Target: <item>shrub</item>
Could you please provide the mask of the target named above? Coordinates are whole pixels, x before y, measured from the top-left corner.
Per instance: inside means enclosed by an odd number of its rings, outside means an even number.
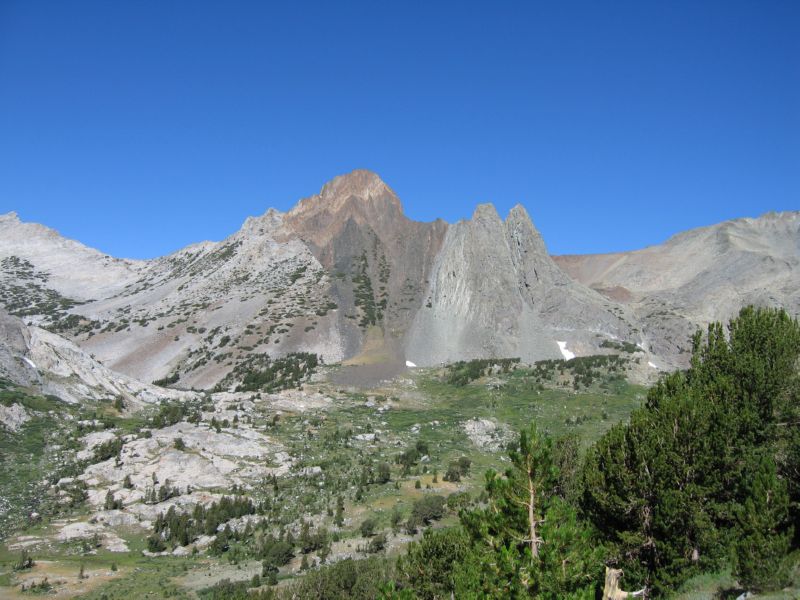
[[[376,519],[370,517],[364,520],[361,524],[359,529],[363,537],[369,537],[374,536],[377,525]]]

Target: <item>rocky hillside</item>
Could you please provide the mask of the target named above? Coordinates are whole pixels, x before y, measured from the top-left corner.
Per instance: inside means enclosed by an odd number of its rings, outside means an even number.
[[[168,400],[188,400],[198,397],[195,393],[167,389],[141,382],[129,376],[115,372],[98,362],[89,353],[63,337],[35,326],[28,326],[21,319],[9,315],[0,308],[0,380],[33,390],[40,394],[54,396],[67,403],[80,404],[86,401],[117,401],[123,406],[130,410]]]
[[[750,304],[786,308],[792,315],[800,314],[800,212],[768,213],[758,218],[742,218],[678,234],[663,244],[632,252],[610,254],[554,257],[556,263],[577,281],[626,306],[640,324],[653,353],[679,363],[686,350],[686,341],[694,330],[713,321],[727,321],[743,306]]]
[[[450,227],[434,264],[433,271],[423,299],[424,303],[413,322],[407,353],[416,363],[429,364],[479,357],[506,356],[531,361],[543,358],[562,358],[559,342],[571,352],[593,353],[604,339],[638,340],[634,327],[618,304],[571,280],[549,257],[543,241],[524,208],[516,205],[504,223],[492,205],[486,204],[478,207],[470,221],[459,222]]]
[[[59,334],[109,368],[139,380],[202,389],[235,387],[271,358],[302,351],[317,354],[327,363],[427,365],[467,358],[513,356],[527,361],[608,352],[623,342],[651,353],[645,362],[664,367],[682,364],[686,340],[697,325],[728,316],[745,303],[781,305],[798,312],[798,213],[788,213],[735,221],[677,236],[664,245],[619,255],[552,258],[525,210],[517,205],[503,222],[491,205],[479,206],[469,221],[420,223],[407,218],[395,193],[373,172],[357,171],[337,178],[284,214],[270,208],[263,216],[248,218],[239,231],[219,242],[201,242],[159,259],[140,261],[111,258],[40,225],[21,222],[13,212],[0,217],[0,305],[42,333]]]
[[[10,299],[2,298],[9,312],[70,338],[112,368],[146,382],[171,377],[185,386],[208,387],[216,383],[237,364],[252,354],[283,354],[299,348],[322,355],[328,361],[339,361],[344,355],[340,334],[330,314],[337,308],[330,298],[330,279],[303,242],[283,226],[283,215],[269,210],[264,216],[248,219],[240,230],[222,242],[195,244],[163,258],[135,263],[125,261],[109,262],[109,270],[89,249],[68,244],[57,279],[31,247],[46,255],[55,251],[46,243],[58,234],[44,228],[33,231],[35,243],[20,247],[2,237],[2,276],[19,291]],[[80,278],[86,254],[94,260],[89,267],[103,283],[100,287],[83,280],[83,295],[78,297],[68,274],[75,272]],[[7,216],[3,224],[8,229],[28,227]]]

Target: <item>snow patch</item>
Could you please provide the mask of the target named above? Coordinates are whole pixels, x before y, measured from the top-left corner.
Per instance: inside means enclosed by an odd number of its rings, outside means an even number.
[[[565,360],[570,360],[575,358],[575,354],[566,348],[566,341],[556,341],[563,356]]]
[[[35,363],[28,358],[26,357],[22,357],[23,360],[32,368],[36,370],[38,370],[38,369]]]
[[[650,368],[658,369],[657,365],[650,361],[648,361],[648,366],[652,367]]]
[[[418,366],[414,363],[414,362],[406,360],[405,363],[406,367],[410,368],[414,368]]]

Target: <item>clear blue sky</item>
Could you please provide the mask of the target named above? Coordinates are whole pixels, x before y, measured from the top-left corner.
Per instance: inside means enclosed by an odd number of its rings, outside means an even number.
[[[16,210],[24,220],[40,222],[116,256],[147,257],[165,254],[193,241],[220,239],[236,230],[247,215],[262,214],[271,205],[283,211],[336,175],[357,168],[373,169],[397,191],[410,217],[420,220],[469,218],[476,203],[493,201],[502,216],[518,201],[526,206],[552,253],[581,253],[631,249],[659,242],[679,230],[773,210],[800,210],[800,2],[793,0],[522,2],[243,2],[0,0],[0,212]]]

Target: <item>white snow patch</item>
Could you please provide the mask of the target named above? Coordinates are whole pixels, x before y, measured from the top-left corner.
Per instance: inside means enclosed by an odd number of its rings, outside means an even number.
[[[410,368],[414,368],[418,366],[414,363],[414,362],[406,360],[405,363],[406,367]]]
[[[566,341],[556,341],[563,356],[565,360],[570,360],[575,358],[575,354],[566,348]]]
[[[648,364],[651,368],[658,369],[657,365],[650,361],[648,361]]]
[[[38,370],[38,368],[35,363],[28,358],[26,357],[22,357],[23,360],[32,368]]]

